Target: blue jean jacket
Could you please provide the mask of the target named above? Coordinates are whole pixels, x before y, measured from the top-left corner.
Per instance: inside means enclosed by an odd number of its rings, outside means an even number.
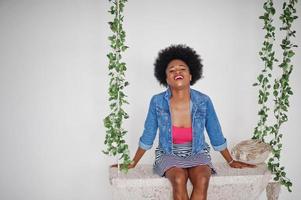
[[[196,154],[208,147],[208,145],[205,140],[204,131],[205,127],[210,140],[210,142],[214,150],[219,151],[224,150],[227,146],[227,142],[223,135],[216,113],[213,106],[212,102],[208,96],[202,93],[192,89],[190,89],[190,100],[192,120],[192,154]],[[153,96],[151,100],[146,120],[145,121],[143,134],[140,138],[139,143],[139,147],[146,150],[150,149],[153,145],[153,142],[159,128],[159,149],[164,153],[168,154],[172,154],[172,150],[173,148],[171,128],[172,127],[170,109],[170,102],[171,92],[169,88],[166,91],[159,94]]]

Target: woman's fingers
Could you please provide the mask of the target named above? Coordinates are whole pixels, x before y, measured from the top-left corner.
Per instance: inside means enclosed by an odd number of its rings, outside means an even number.
[[[110,167],[118,167],[118,165],[116,164],[112,164],[114,165],[110,165]]]
[[[248,164],[248,167],[255,168],[257,166],[253,164]]]
[[[129,169],[136,167],[132,164],[129,164],[128,166],[128,170]],[[116,164],[114,164],[109,166],[112,168],[113,167],[118,167],[118,165]]]
[[[241,162],[240,162],[243,166],[244,167],[248,167],[253,168],[257,166],[252,164]]]
[[[245,163],[246,164],[240,165],[244,168],[255,168],[256,166],[257,165],[253,165]]]
[[[234,168],[248,168],[246,167],[253,168],[257,166],[255,165],[246,163],[239,161],[234,161],[230,166]]]
[[[134,166],[133,165],[129,165],[128,168],[129,169],[134,168]]]

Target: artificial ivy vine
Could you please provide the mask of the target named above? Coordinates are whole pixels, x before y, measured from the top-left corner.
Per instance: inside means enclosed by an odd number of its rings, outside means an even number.
[[[122,27],[123,21],[123,16],[122,14],[126,0],[114,0],[116,1],[109,0],[113,5],[110,7],[109,12],[114,18],[113,21],[109,22],[110,28],[114,34],[108,37],[112,51],[107,54],[109,61],[109,66],[108,64],[110,81],[109,82],[109,89],[108,91],[109,95],[110,109],[111,111],[109,115],[105,117],[104,121],[104,125],[106,129],[105,144],[107,148],[104,153],[112,156],[118,156],[118,159],[123,161],[121,165],[117,164],[119,165],[123,171],[127,171],[127,165],[131,163],[128,146],[125,141],[124,137],[127,132],[126,130],[122,128],[123,120],[129,117],[123,108],[123,105],[128,103],[126,99],[126,96],[123,90],[129,83],[125,80],[126,63],[121,61],[122,57],[121,53],[125,51],[129,47],[125,45],[125,38],[126,34]]]
[[[271,83],[273,67],[273,63],[278,61],[275,57],[275,52],[273,49],[273,43],[275,40],[275,28],[272,24],[275,11],[272,0],[267,0],[263,7],[265,11],[264,15],[259,17],[264,21],[264,25],[263,29],[266,30],[266,33],[262,48],[259,54],[264,64],[264,68],[258,76],[257,78],[258,82],[253,85],[259,86],[259,97],[258,102],[261,106],[261,107],[258,113],[260,117],[259,121],[254,131],[253,139],[260,139],[261,141],[268,142],[272,148],[272,155],[268,162],[268,167],[275,176],[274,180],[285,186],[291,193],[292,182],[286,177],[286,173],[283,166],[280,166],[280,158],[282,147],[282,136],[284,135],[279,132],[282,124],[288,120],[287,114],[289,106],[289,96],[293,94],[289,81],[290,76],[293,70],[293,66],[291,63],[291,58],[295,55],[293,48],[298,46],[291,42],[291,37],[295,37],[296,31],[292,30],[292,24],[295,19],[297,19],[295,5],[297,4],[297,0],[289,0],[283,3],[283,8],[282,6],[283,13],[279,16],[282,23],[281,31],[285,31],[285,37],[280,45],[283,52],[282,62],[279,66],[281,73],[280,77],[275,79],[272,88]],[[272,89],[273,92],[274,100],[274,106],[273,113],[276,121],[274,125],[270,126],[267,125],[267,119],[270,108],[267,107],[268,98]]]
[[[275,58],[275,51],[273,50],[273,46],[275,39],[275,26],[273,26],[273,17],[275,13],[275,9],[273,6],[273,0],[267,0],[263,7],[265,11],[264,15],[259,17],[261,19],[264,21],[264,26],[263,28],[266,32],[265,37],[261,51],[259,53],[261,59],[264,63],[264,67],[261,71],[257,78],[258,82],[254,84],[254,86],[259,85],[259,90],[258,103],[261,107],[258,113],[260,117],[259,121],[256,127],[255,126],[254,134],[253,138],[259,139],[263,141],[266,135],[268,134],[269,128],[266,124],[269,109],[267,105],[268,98],[270,94],[271,81],[273,66],[274,61],[278,61]]]

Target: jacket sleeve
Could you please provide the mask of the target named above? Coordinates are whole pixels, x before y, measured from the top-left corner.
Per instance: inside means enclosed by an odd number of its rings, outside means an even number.
[[[145,150],[150,150],[153,145],[154,140],[156,136],[158,127],[157,117],[156,110],[155,97],[152,97],[149,107],[147,117],[144,124],[144,130],[142,135],[140,138],[139,143],[139,147]]]
[[[212,146],[215,151],[221,151],[227,148],[227,140],[224,138],[218,118],[215,111],[214,107],[210,98],[208,98],[207,103],[206,121],[205,122],[206,130],[208,134],[210,141],[210,142]]]

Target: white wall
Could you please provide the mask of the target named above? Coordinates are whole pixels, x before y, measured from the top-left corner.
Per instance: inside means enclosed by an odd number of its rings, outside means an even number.
[[[108,62],[106,55],[109,51],[107,38],[110,32],[107,22],[111,19],[107,12],[109,5],[107,0],[71,1],[15,1],[1,0],[0,5],[0,158],[0,199],[7,200],[59,200],[110,199],[110,189],[108,179],[108,165],[114,161],[101,153],[105,132],[101,119],[108,113],[107,90],[107,66]],[[153,75],[153,62],[159,50],[171,44],[184,43],[196,49],[203,59],[204,69],[204,78],[193,87],[206,93],[212,97],[225,135],[229,139],[229,148],[241,140],[250,138],[257,119],[256,88],[251,87],[262,64],[257,53],[261,46],[263,36],[262,25],[258,18],[262,11],[262,1],[241,1],[237,0],[225,1],[159,1],[133,0],[126,3],[125,29],[127,33],[127,43],[130,48],[124,56],[128,68],[127,77],[130,82],[127,92],[131,104],[126,108],[131,118],[124,123],[129,132],[127,139],[132,153],[136,150],[138,139],[141,134],[150,96],[165,89],[158,85]],[[282,160],[294,185],[294,193],[289,193],[283,190],[280,199],[299,199],[301,195],[301,162],[297,159],[301,137],[298,133],[298,125],[301,109],[297,102],[301,100],[301,70],[297,65],[301,60],[301,55],[299,50],[294,58],[295,68],[291,81],[294,90],[289,115],[289,121],[283,128],[284,135],[283,142],[285,147],[283,151]],[[152,164],[154,151],[150,150],[140,162]],[[301,24],[299,19],[296,23],[298,42],[300,46]],[[212,151],[214,161],[222,161],[221,156]],[[300,2],[297,10],[301,12]]]

